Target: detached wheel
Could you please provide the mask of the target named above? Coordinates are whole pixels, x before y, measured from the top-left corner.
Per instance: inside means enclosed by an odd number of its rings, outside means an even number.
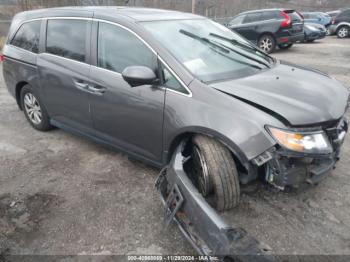
[[[219,211],[222,211],[230,209],[234,207],[239,203],[240,191],[238,172],[233,158],[229,150],[217,141],[209,137],[201,135],[198,135],[193,138],[192,160],[193,164],[193,172],[195,183],[198,189],[211,205]]]
[[[45,109],[39,99],[38,96],[32,87],[28,85],[27,85],[22,88],[20,97],[21,99],[21,106],[28,121],[35,129],[42,131],[46,131],[52,129],[52,127],[49,122],[49,118],[47,113]]]
[[[276,46],[276,42],[272,35],[264,35],[260,37],[258,41],[258,47],[262,50],[267,53],[271,53],[275,50]]]
[[[279,45],[279,48],[283,50],[285,50],[290,48],[294,45],[292,44],[286,44],[282,45]]]
[[[337,37],[340,38],[345,38],[349,36],[350,27],[346,26],[341,26],[337,31]]]

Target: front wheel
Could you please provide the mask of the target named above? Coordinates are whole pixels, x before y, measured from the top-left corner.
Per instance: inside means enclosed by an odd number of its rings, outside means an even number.
[[[347,26],[342,26],[337,30],[337,34],[338,38],[345,38],[349,36],[349,34],[350,28]]]
[[[198,189],[211,205],[219,211],[222,211],[230,209],[238,205],[240,196],[240,190],[238,172],[233,157],[228,149],[219,142],[209,137],[202,135],[198,135],[193,138],[192,156],[193,172],[195,183]]]
[[[267,53],[271,53],[275,50],[276,46],[276,42],[273,36],[269,35],[262,35],[258,41],[258,47],[262,50]]]

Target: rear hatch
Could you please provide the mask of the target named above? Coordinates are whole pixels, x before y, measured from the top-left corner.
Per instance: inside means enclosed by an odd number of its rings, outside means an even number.
[[[299,34],[303,32],[304,19],[302,17],[299,13],[294,10],[284,10],[283,12],[289,16],[291,23],[290,22],[290,27],[288,30],[291,36],[292,35]]]

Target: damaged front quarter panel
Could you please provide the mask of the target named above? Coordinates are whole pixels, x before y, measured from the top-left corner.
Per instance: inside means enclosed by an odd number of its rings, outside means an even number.
[[[167,225],[173,221],[178,225],[181,231],[197,252],[201,255],[211,255],[235,258],[239,257],[239,261],[270,261],[264,254],[264,250],[259,242],[251,236],[242,228],[235,228],[227,224],[217,212],[210,206],[190,180],[183,168],[183,164],[187,160],[182,154],[182,150],[185,143],[183,142],[176,150],[169,165],[162,170],[156,182],[156,187],[160,193],[162,201],[165,206],[165,220]]]

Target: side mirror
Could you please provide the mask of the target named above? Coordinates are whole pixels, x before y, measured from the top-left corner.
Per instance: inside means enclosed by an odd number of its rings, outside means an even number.
[[[133,87],[139,86],[142,85],[147,85],[154,84],[157,77],[154,72],[153,70],[148,67],[144,66],[131,66],[127,67],[123,70],[122,75],[123,79],[127,82]]]

